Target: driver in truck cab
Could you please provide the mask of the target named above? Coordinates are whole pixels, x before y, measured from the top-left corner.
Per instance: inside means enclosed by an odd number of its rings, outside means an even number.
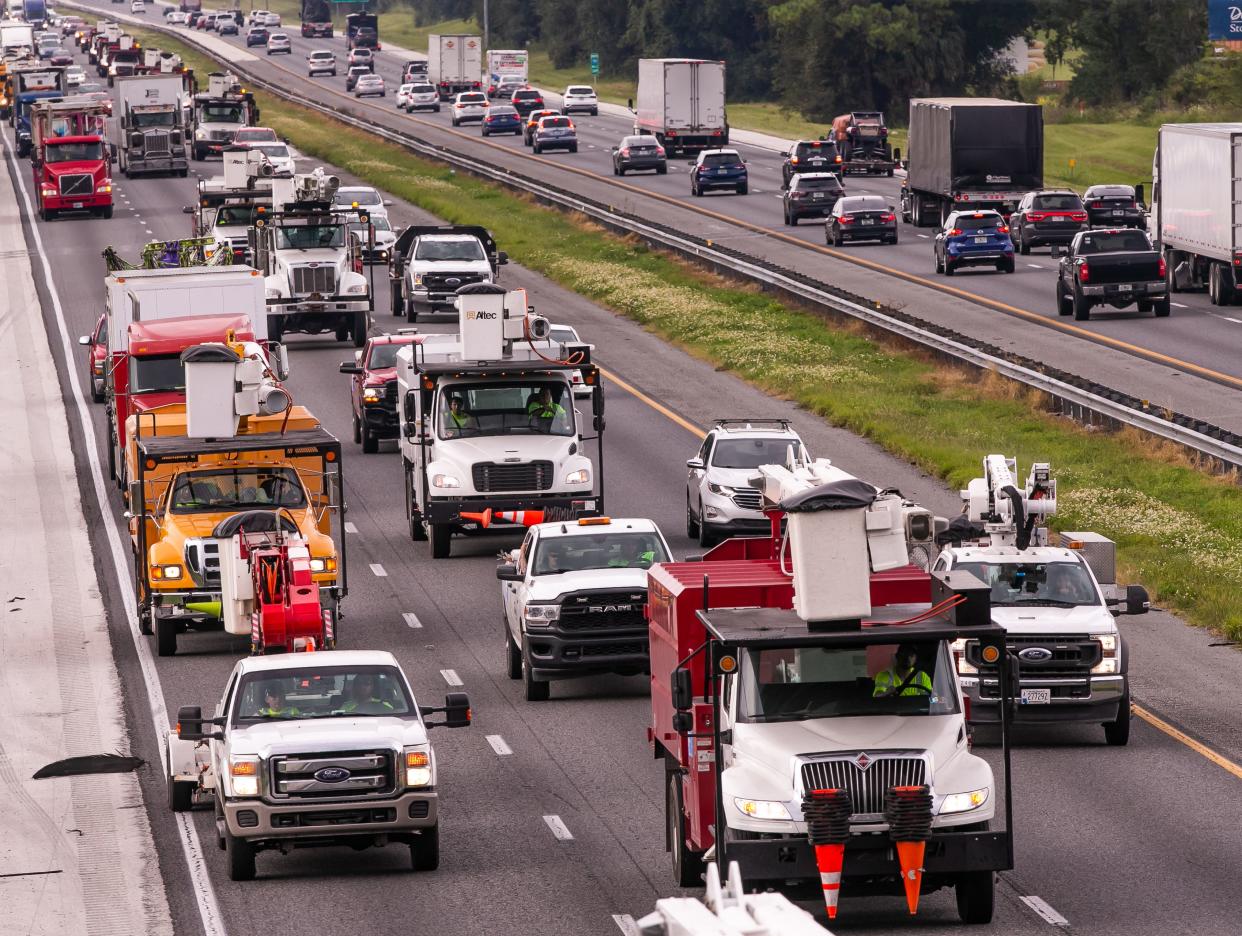
[[[626,537],[620,545],[618,555],[608,560],[608,568],[649,568],[655,560],[655,552],[653,548],[644,549],[644,545],[649,546],[651,545],[636,537]]]
[[[296,707],[286,704],[284,687],[274,684],[269,684],[264,691],[265,705],[258,712],[260,717],[288,717],[297,716],[301,713]]]
[[[535,419],[546,420],[558,419],[563,421],[566,416],[566,411],[561,405],[553,400],[551,388],[546,386],[539,391],[537,397],[529,403],[527,409],[530,416]]]
[[[893,656],[892,666],[877,673],[875,677],[873,696],[878,697],[903,696],[931,696],[933,692],[932,680],[926,672],[919,668],[917,648],[913,644],[904,643],[899,645]]]
[[[479,428],[478,420],[466,410],[464,400],[458,394],[448,397],[448,413],[445,422],[448,429],[455,430],[459,436],[463,430]]]
[[[350,685],[349,698],[341,707],[341,711],[348,713],[375,714],[382,714],[394,711],[394,705],[379,696],[377,689],[375,677],[368,673],[360,673],[354,677]]]

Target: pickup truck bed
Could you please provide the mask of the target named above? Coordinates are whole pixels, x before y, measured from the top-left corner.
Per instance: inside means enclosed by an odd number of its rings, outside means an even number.
[[[1088,320],[1092,307],[1105,306],[1120,309],[1136,304],[1140,312],[1153,311],[1157,317],[1169,316],[1170,307],[1165,265],[1160,253],[1152,247],[1145,232],[1088,230],[1077,235],[1060,261],[1057,290],[1058,312],[1064,316],[1072,314],[1079,320]]]

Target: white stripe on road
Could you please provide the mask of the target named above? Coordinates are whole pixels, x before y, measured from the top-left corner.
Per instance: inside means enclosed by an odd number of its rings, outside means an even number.
[[[511,749],[500,735],[487,735],[486,740],[498,756],[507,756],[513,753]]]
[[[923,239],[929,239],[930,235],[925,234],[921,233],[917,233],[916,236]]]
[[[1182,309],[1188,308],[1188,306],[1179,302],[1175,302],[1171,301],[1171,306]]]
[[[358,530],[355,524],[350,521],[346,521],[344,525],[344,529],[345,533],[350,534],[357,534]]]
[[[387,572],[381,564],[371,563],[370,568],[373,574],[378,577],[387,577]]]
[[[448,685],[454,687],[459,687],[463,685],[462,680],[454,669],[443,669],[439,672]]]
[[[1031,268],[1038,269],[1044,269],[1043,265],[1034,263],[1027,263],[1026,265]]]
[[[1021,900],[1025,904],[1046,922],[1054,926],[1069,926],[1069,921],[1061,915],[1039,896],[1022,896]]]
[[[558,815],[544,815],[543,819],[557,839],[563,841],[568,841],[573,840],[573,836],[564,823]]]
[[[1242,320],[1228,316],[1222,316],[1220,317],[1230,322],[1237,324],[1242,324]]]
[[[613,921],[625,936],[636,936],[637,932],[637,927],[634,918],[628,914],[612,914]]]
[[[402,616],[407,626],[412,629],[421,629],[423,626],[417,615],[413,612],[403,612]]]

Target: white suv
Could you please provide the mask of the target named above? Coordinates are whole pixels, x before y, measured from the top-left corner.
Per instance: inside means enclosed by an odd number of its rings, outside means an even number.
[[[314,50],[307,57],[308,76],[312,77],[318,74],[329,74],[333,76],[337,76],[337,66],[334,53],[327,50]]]
[[[687,461],[686,532],[704,548],[711,546],[720,539],[733,535],[767,533],[770,523],[761,510],[761,494],[749,483],[759,466],[766,464],[787,464],[790,446],[797,461],[810,461],[810,456],[799,436],[786,420],[721,419],[717,421],[704,440],[697,455]]]
[[[598,97],[591,86],[567,86],[563,96],[562,113],[567,115],[576,112],[583,112],[593,116],[598,116]]]

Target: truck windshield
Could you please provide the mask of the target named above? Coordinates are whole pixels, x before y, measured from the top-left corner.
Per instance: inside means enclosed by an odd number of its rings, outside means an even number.
[[[481,261],[486,259],[482,246],[476,239],[449,240],[420,240],[415,251],[415,260],[432,261]]]
[[[232,715],[232,722],[244,724],[274,719],[309,719],[335,717],[411,716],[416,714],[405,680],[395,667],[382,665],[356,666],[311,665],[250,673],[242,677]]]
[[[385,342],[373,345],[367,365],[370,370],[377,370],[395,367],[397,353],[410,342]]]
[[[176,392],[185,390],[185,379],[184,366],[181,362],[179,353],[166,355],[131,356],[129,372],[129,393],[136,394],[159,392]]]
[[[243,122],[243,111],[241,105],[233,104],[200,104],[198,111],[198,118],[201,123],[220,123],[239,124]]]
[[[307,502],[305,492],[295,471],[287,466],[260,467],[204,470],[182,473],[175,481],[169,510],[176,514],[241,510],[268,507],[304,508]]]
[[[440,395],[438,414],[438,432],[441,439],[517,434],[535,434],[570,436],[574,434],[573,408],[568,384],[542,381],[530,381],[499,384],[473,385],[454,384]]]
[[[160,111],[135,112],[131,114],[132,128],[139,129],[157,127],[170,127],[175,125],[176,119],[176,112],[172,109]]]
[[[954,567],[972,574],[991,588],[991,601],[994,606],[1074,606],[1101,605],[1101,598],[1084,565],[1078,562],[1034,563],[1001,563],[965,562]]]
[[[331,225],[302,225],[281,227],[276,230],[276,250],[296,249],[300,250],[338,248],[344,245],[344,226],[336,223]]]
[[[56,163],[76,161],[97,161],[103,158],[102,142],[81,142],[79,143],[49,143],[45,150],[45,163]]]
[[[225,226],[251,226],[256,216],[255,206],[247,205],[224,205],[218,209],[214,223],[216,227]]]
[[[711,463],[714,467],[734,469],[753,469],[766,464],[775,464],[782,465],[786,463],[788,450],[791,445],[797,447],[801,444],[795,439],[781,437],[775,438],[724,439],[718,441],[711,457]]]
[[[655,563],[666,561],[669,557],[660,538],[655,533],[641,532],[616,533],[603,532],[594,534],[540,538],[532,563],[531,574],[537,576],[561,574],[567,572],[613,568],[648,568]]]
[[[744,722],[802,721],[807,719],[840,717],[946,715],[958,712],[956,682],[942,641],[925,641],[906,644],[881,644],[853,647],[820,647],[748,650],[743,654],[739,680],[738,718]]]

